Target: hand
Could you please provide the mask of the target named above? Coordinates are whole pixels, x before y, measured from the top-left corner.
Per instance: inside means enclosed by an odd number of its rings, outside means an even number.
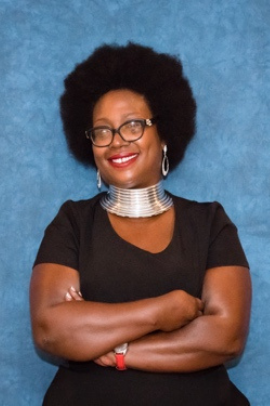
[[[116,367],[116,360],[115,355],[113,351],[112,351],[108,353],[103,355],[98,358],[93,361],[100,366],[107,367]]]
[[[77,291],[72,285],[68,290],[68,291],[65,296],[65,300],[68,301],[84,301],[84,300],[80,291]]]
[[[176,290],[163,295],[158,297],[157,300],[159,301],[157,322],[160,330],[168,332],[178,329],[187,324],[196,318],[202,315],[204,306],[201,300],[193,296],[182,290]]]

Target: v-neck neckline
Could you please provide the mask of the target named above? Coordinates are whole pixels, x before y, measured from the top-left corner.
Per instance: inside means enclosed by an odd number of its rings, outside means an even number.
[[[118,234],[112,225],[107,212],[99,205],[99,210],[101,210],[108,227],[108,229],[111,234],[114,238],[116,238],[121,241],[128,246],[134,248],[132,249],[138,250],[154,256],[158,256],[167,253],[168,250],[170,250],[176,237],[176,232],[177,228],[176,226],[178,218],[178,214],[177,212],[176,205],[174,205],[175,214],[174,215],[174,220],[172,236],[169,242],[166,247],[162,250],[157,252],[152,252],[146,249],[141,248],[134,244],[126,240]]]

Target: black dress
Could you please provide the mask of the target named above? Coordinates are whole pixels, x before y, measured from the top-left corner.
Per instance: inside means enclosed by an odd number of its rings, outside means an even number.
[[[247,262],[238,238],[236,228],[218,203],[197,203],[173,196],[176,216],[173,238],[165,250],[156,254],[150,253],[135,246],[120,238],[111,226],[107,214],[98,203],[100,195],[92,199],[76,202],[69,201],[64,204],[56,217],[46,230],[35,264],[46,262],[62,264],[78,270],[80,274],[81,291],[85,300],[112,303],[126,302],[160,295],[175,289],[182,289],[195,296],[200,297],[206,269],[218,266],[235,265],[248,266]],[[44,399],[44,406],[112,406],[116,405],[133,406],[215,406],[222,405],[245,406],[250,404],[247,400],[230,381],[223,365],[192,373],[152,373],[129,369],[125,371],[101,367],[92,362],[69,362],[67,366],[60,367]]]

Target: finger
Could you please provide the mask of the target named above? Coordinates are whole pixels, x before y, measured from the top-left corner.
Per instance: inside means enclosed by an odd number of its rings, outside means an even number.
[[[94,362],[100,366],[107,367],[105,366],[108,366],[103,363],[102,362],[100,359],[100,358],[93,360]]]
[[[198,308],[201,312],[202,311],[204,310],[204,304],[202,300],[198,299],[197,298]]]
[[[105,354],[100,357],[99,356],[99,361],[101,362],[103,366],[111,366],[111,367],[115,366],[115,356],[113,352],[108,352],[110,353]]]
[[[82,295],[81,292],[75,291],[77,290],[73,287],[70,287],[68,291],[65,296],[65,300],[68,301],[83,301]]]
[[[81,292],[77,291],[73,286],[71,286],[68,291],[69,294],[74,300],[81,301],[83,300]]]
[[[69,292],[67,292],[65,296],[65,300],[68,301],[72,301],[73,299]]]

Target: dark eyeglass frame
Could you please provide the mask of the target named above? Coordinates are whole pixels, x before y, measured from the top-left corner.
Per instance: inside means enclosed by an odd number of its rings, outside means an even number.
[[[90,140],[94,146],[98,147],[99,148],[108,147],[113,142],[115,134],[117,133],[121,137],[123,141],[128,142],[134,142],[140,139],[143,135],[146,127],[150,127],[154,125],[156,123],[157,119],[158,118],[152,117],[154,118],[146,119],[133,119],[126,121],[119,126],[118,129],[114,129],[108,126],[102,126],[94,127],[89,130],[86,130],[85,133],[86,138]],[[140,122],[142,126],[142,134],[138,137],[134,139],[130,140],[126,140],[122,134],[121,133],[121,128],[126,125],[133,122]],[[95,144],[94,139],[93,141],[92,133],[94,130],[98,130],[99,129],[103,129],[110,130],[112,134],[111,142],[105,145],[99,145]]]

